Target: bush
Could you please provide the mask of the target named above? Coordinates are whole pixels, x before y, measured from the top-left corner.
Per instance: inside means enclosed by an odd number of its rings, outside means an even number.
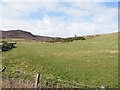
[[[1,41],[2,44],[0,46],[0,50],[4,51],[8,51],[8,50],[16,47],[13,45],[17,43],[8,43],[5,41]]]
[[[75,40],[87,40],[83,37],[70,37],[68,38],[57,38],[54,40],[47,41],[50,43],[59,42],[71,42]]]

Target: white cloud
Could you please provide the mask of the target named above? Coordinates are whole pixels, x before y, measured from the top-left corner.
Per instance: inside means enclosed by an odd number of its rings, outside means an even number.
[[[95,16],[93,19],[95,22],[103,23],[110,22],[108,23],[113,23],[115,21],[112,19],[117,19],[118,17],[118,9],[114,8],[109,9],[103,10],[105,11],[101,13],[96,15]]]
[[[52,2],[48,3],[42,2],[36,3],[35,1],[34,3],[20,2],[14,3],[16,2],[11,3],[5,2],[2,4],[0,4],[0,7],[2,11],[0,15],[1,15],[2,22],[0,22],[0,28],[3,30],[17,29],[21,29],[26,30],[33,33],[34,34],[40,35],[55,36],[60,36],[64,37],[78,35],[82,35],[100,33],[107,33],[117,31],[117,21],[113,20],[116,18],[117,18],[117,8],[109,8],[102,4],[98,3],[81,3],[83,2],[77,3],[69,3],[70,5],[69,7],[63,4],[56,2]],[[31,19],[26,16],[30,14],[35,12],[38,12],[43,13],[43,11],[46,15],[42,18],[44,19]],[[48,16],[48,12],[61,12],[65,14],[67,16],[63,16],[55,18]],[[83,18],[88,16],[91,20],[90,21],[85,18]],[[68,21],[66,20],[61,20],[62,18],[69,19]],[[72,18],[70,17],[68,16],[72,16]]]
[[[25,2],[119,2],[119,0],[2,0],[0,1],[9,2],[22,2],[20,1]]]

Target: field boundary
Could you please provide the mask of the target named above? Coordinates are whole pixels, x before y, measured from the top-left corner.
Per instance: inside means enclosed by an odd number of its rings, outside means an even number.
[[[76,83],[76,82],[71,82],[71,81],[62,80],[62,79],[56,79],[52,77],[46,76],[47,75],[39,74],[38,72],[37,74],[33,74],[36,75],[36,78],[35,78],[35,84],[34,85],[36,89],[38,87],[38,83],[41,81],[41,77],[45,77],[46,79],[52,79],[52,80],[55,80],[59,82],[64,82],[64,83],[74,84],[74,86],[71,85],[68,85],[73,88],[81,88],[79,86],[85,86],[85,87],[89,87],[89,88],[102,88],[103,90],[105,90],[105,86],[104,85],[99,85],[98,87],[97,85],[87,85],[88,84]],[[3,68],[2,70],[0,70],[2,72],[6,69],[6,67]],[[59,85],[63,85],[64,84],[56,83],[57,85],[59,84]],[[29,73],[29,74],[33,75],[32,73]],[[79,86],[76,86],[76,85],[79,85]],[[27,72],[26,72],[27,73]],[[65,85],[65,84],[64,85]]]
[[[97,86],[97,85],[87,85],[88,84],[76,83],[76,82],[66,81],[67,80],[55,79],[53,77],[48,77],[49,76],[43,75],[43,74],[39,74],[40,76],[38,76],[38,74],[37,74],[36,78],[38,78],[36,81],[38,81],[39,83],[40,77],[44,77],[48,79],[56,80],[61,82],[70,83],[70,84],[81,85],[81,86],[86,86],[86,87],[95,88],[96,86],[97,88],[105,88],[105,86],[104,85]],[[75,87],[75,86],[71,86],[71,87]],[[77,88],[80,88],[80,87],[77,87]],[[39,79],[39,80],[38,79]]]

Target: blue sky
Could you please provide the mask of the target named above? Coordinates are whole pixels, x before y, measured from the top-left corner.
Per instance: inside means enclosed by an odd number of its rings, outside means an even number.
[[[118,2],[104,2],[104,4],[108,7],[113,8],[117,8],[118,6]]]
[[[28,15],[29,18],[32,19],[43,19],[46,14],[51,17],[53,18],[62,17],[60,16],[65,16],[67,18],[71,18],[71,16],[69,16],[62,12],[58,12],[56,11],[45,13],[44,10],[44,9],[37,12],[33,12]],[[118,8],[118,3],[116,2],[100,2],[100,4],[102,4],[109,8]],[[73,7],[68,3],[60,2],[61,5],[68,7]],[[90,18],[92,15],[91,16],[87,16],[87,18],[85,15],[85,19],[88,20],[86,19],[90,20]],[[74,8],[76,8],[75,6]],[[77,9],[79,9],[78,7]]]
[[[47,36],[62,37],[68,37],[76,35],[80,36],[83,35],[97,34],[106,33],[117,32],[118,30],[118,7],[118,3],[116,2],[33,2],[9,2],[2,0],[0,3],[0,13],[2,21],[0,25],[1,25],[1,30],[9,30],[20,29],[28,31],[33,33],[34,34]]]

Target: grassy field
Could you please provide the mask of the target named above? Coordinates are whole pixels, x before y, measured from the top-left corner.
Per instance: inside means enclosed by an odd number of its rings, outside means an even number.
[[[87,40],[76,41],[67,43],[49,43],[33,42],[29,42],[25,41],[17,43],[17,48],[15,48],[11,50],[6,52],[2,52],[3,57],[2,62],[3,67],[6,66],[7,68],[5,72],[3,72],[3,78],[7,77],[25,81],[29,80],[33,80],[35,78],[35,74],[38,73],[51,77],[58,79],[79,83],[90,85],[96,85],[96,86],[100,85],[104,85],[108,87],[114,88],[118,87],[118,37],[117,33],[114,34],[106,35],[95,37],[87,38]],[[47,81],[45,78],[41,77],[41,82]],[[66,87],[68,85],[69,87],[70,83],[66,83]],[[48,80],[50,82],[55,81],[53,80]],[[85,87],[81,85],[77,87]]]

